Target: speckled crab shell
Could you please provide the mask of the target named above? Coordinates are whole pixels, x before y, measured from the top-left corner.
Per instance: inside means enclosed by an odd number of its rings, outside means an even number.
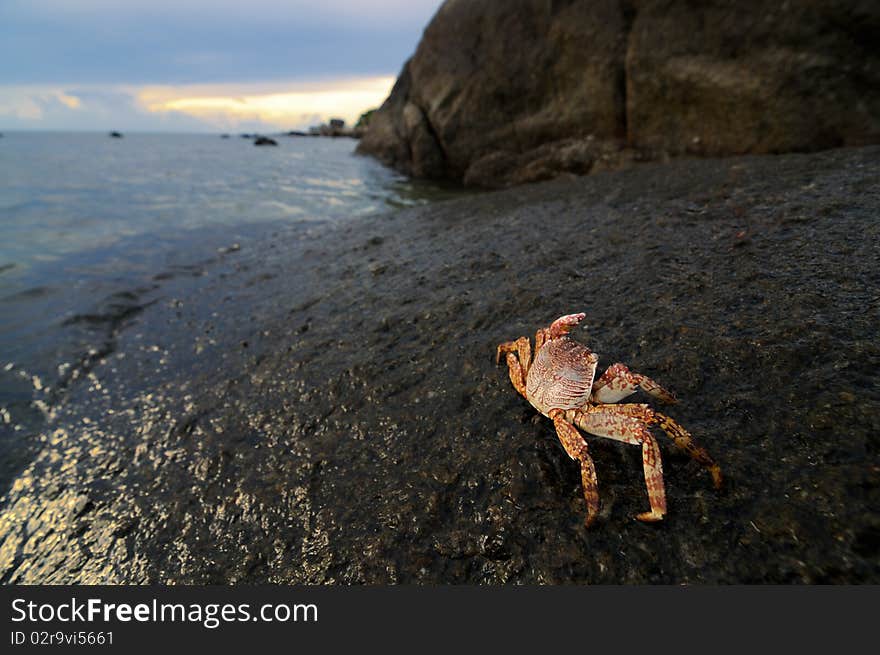
[[[598,356],[583,345],[566,336],[561,336],[547,340],[537,352],[533,362],[527,373],[526,386],[529,401],[546,417],[551,409],[567,410],[583,407],[589,400],[598,361]]]

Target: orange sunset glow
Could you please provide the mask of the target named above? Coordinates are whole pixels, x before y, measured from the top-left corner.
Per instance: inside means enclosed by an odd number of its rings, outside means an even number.
[[[380,104],[387,96],[394,82],[391,75],[367,78],[335,80],[331,82],[299,83],[284,85],[202,85],[167,87],[147,87],[140,90],[136,96],[141,106],[152,113],[177,112],[189,115],[219,128],[229,128],[247,121],[256,122],[279,129],[304,127],[319,120],[325,120],[331,116],[343,118],[349,123],[355,122],[361,113]]]

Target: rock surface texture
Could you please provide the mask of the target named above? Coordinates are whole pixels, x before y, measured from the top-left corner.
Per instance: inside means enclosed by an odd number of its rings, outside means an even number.
[[[880,583],[880,408],[878,323],[880,272],[880,146],[809,154],[681,161],[521,187],[334,225],[290,227],[227,251],[197,267],[157,274],[149,290],[131,296],[139,306],[52,410],[39,455],[20,473],[0,501],[0,583],[114,582],[151,583]],[[579,468],[562,449],[552,425],[513,391],[505,368],[494,364],[495,347],[571,311],[586,311],[585,326],[572,334],[600,355],[600,367],[620,360],[678,393],[681,402],[668,410],[712,453],[724,470],[726,486],[716,494],[704,469],[661,439],[669,518],[649,526],[632,519],[647,508],[640,448],[591,437],[602,505],[598,522],[587,531]]]
[[[447,0],[427,27],[415,54],[405,65],[389,98],[374,116],[358,150],[415,177],[446,178],[479,186],[498,187],[550,178],[564,172],[580,174],[687,154],[704,156],[805,151],[880,141],[880,4],[867,0],[809,0],[781,3],[723,0],[696,3],[679,0],[509,0]]]

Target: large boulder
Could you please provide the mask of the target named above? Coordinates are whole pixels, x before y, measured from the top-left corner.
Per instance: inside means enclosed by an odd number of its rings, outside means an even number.
[[[692,2],[681,0],[507,0],[447,0],[427,27],[415,54],[405,65],[388,99],[374,115],[358,150],[416,177],[448,178],[482,186],[502,186],[548,178],[565,171],[581,174],[641,160],[683,155],[717,155],[803,151],[880,141],[880,38],[880,4],[870,1],[807,0],[769,5],[755,0]]]

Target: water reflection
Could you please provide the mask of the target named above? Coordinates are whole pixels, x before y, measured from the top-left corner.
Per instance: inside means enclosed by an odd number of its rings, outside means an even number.
[[[0,454],[0,486],[27,460],[33,444],[28,437],[40,430],[60,367],[82,359],[106,336],[106,324],[75,320],[80,317],[112,315],[119,295],[154,287],[166,272],[185,270],[197,276],[201,264],[232,244],[245,243],[274,226],[349,221],[368,214],[422,204],[463,194],[461,189],[411,181],[367,158],[354,155],[355,140],[277,137],[278,148],[255,148],[249,140],[219,138],[215,135],[161,135],[127,134],[125,139],[108,139],[105,134],[7,133],[0,146]]]

